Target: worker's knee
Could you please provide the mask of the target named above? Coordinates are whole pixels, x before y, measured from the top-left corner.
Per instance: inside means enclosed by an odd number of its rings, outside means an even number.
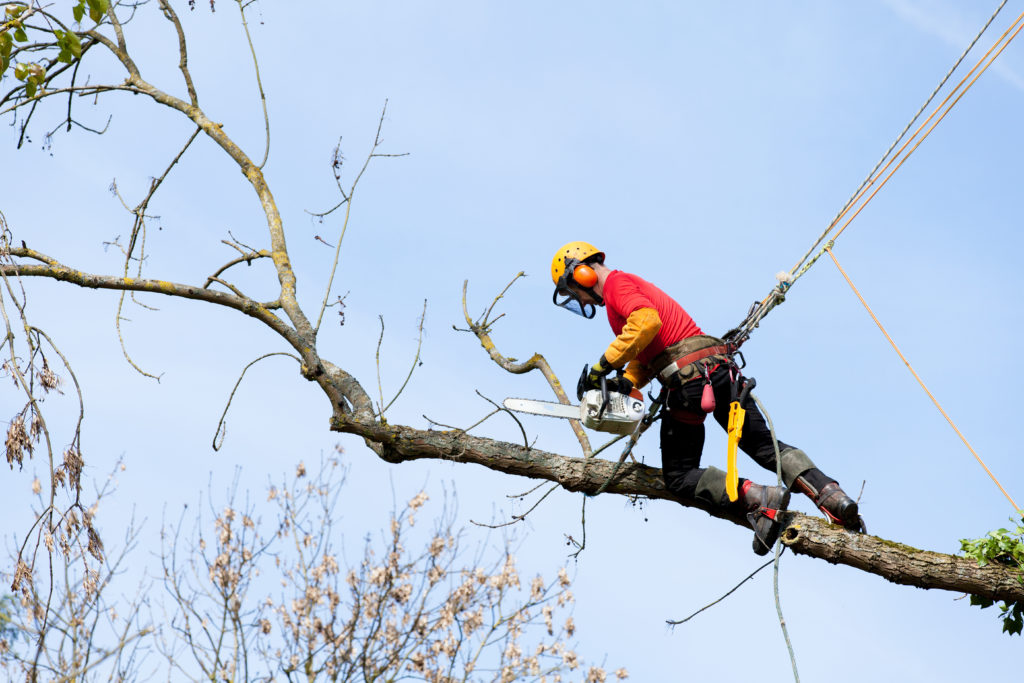
[[[695,493],[694,497],[714,505],[720,505],[726,496],[726,473],[718,468],[712,467],[708,467],[702,471],[695,484]]]
[[[781,470],[784,483],[788,487],[792,487],[793,481],[799,476],[805,472],[815,467],[813,461],[807,456],[805,452],[797,448],[787,447],[781,451],[780,456]]]
[[[694,499],[700,497],[698,492],[702,478],[706,470],[696,467],[683,469],[679,468],[663,467],[663,478],[667,489],[676,495],[688,499]],[[724,492],[724,473],[723,475],[722,489]]]

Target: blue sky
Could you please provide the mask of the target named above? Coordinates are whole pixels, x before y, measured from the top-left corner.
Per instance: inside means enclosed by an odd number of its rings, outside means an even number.
[[[519,270],[529,274],[506,295],[493,339],[507,356],[543,353],[568,383],[612,338],[603,320],[582,321],[551,306],[548,267],[553,250],[569,240],[587,239],[607,252],[609,265],[642,275],[676,297],[708,333],[722,334],[804,253],[993,11],[996,2],[732,3],[263,3],[253,6],[251,23],[269,106],[273,140],[266,174],[285,218],[302,304],[315,315],[333,255],[314,235],[336,241],[341,217],[314,222],[303,210],[323,210],[338,201],[328,162],[340,135],[349,181],[369,150],[384,101],[389,101],[382,151],[410,156],[374,162],[357,189],[335,289],[346,296],[346,325],[325,324],[320,350],[374,392],[378,314],[385,318],[383,388],[393,394],[413,359],[422,301],[428,301],[422,365],[388,417],[396,423],[469,425],[490,410],[473,389],[493,398],[549,396],[541,376],[507,376],[461,327],[461,283],[468,278],[470,310],[479,313]],[[86,395],[86,472],[100,478],[123,456],[118,500],[99,520],[114,525],[133,507],[154,539],[164,510],[175,512],[207,486],[223,490],[239,466],[242,484],[257,490],[267,479],[343,444],[353,486],[345,497],[352,544],[385,522],[392,500],[453,485],[459,496],[459,521],[502,519],[521,509],[505,497],[531,485],[475,467],[428,462],[388,466],[357,442],[328,432],[329,405],[283,358],[253,368],[231,408],[226,446],[215,454],[208,446],[226,397],[246,362],[283,344],[251,320],[198,303],[150,298],[159,311],[131,308],[123,331],[134,360],[163,381],[143,379],[124,362],[113,326],[117,295],[30,281],[31,313],[72,359]],[[1015,431],[1021,231],[1017,202],[1024,147],[1024,48],[1015,41],[836,243],[836,254],[922,376],[1017,501],[1024,499],[1024,472]],[[864,481],[862,508],[871,533],[923,548],[954,553],[959,541],[1005,525],[1012,509],[907,373],[829,261],[820,261],[743,348],[782,439],[800,446],[855,495]],[[574,566],[581,654],[630,669],[634,680],[746,679],[755,666],[771,681],[791,676],[766,571],[719,606],[671,632],[663,625],[714,600],[757,566],[747,531],[662,501],[635,508],[622,498],[602,496],[587,503],[587,549]],[[1015,661],[1021,643],[1000,634],[996,615],[971,608],[956,595],[896,586],[861,572],[787,554],[780,570],[781,599],[804,680],[964,680],[983,662]],[[128,216],[107,189],[113,179],[134,204],[192,131],[183,120],[142,99],[116,95],[98,106],[76,105],[82,123],[101,126],[113,114],[106,136],[58,133],[46,149],[41,135],[63,116],[61,106],[39,114],[31,144],[15,151],[16,130],[0,132],[0,206],[16,237],[84,271],[118,272],[119,254],[101,243],[130,232]],[[262,214],[237,169],[208,141],[196,142],[153,205],[146,272],[152,277],[198,283],[234,254],[219,242],[230,233],[255,247],[267,244]],[[263,120],[236,8],[225,1],[185,16],[200,103],[254,158],[263,155]],[[521,567],[549,573],[566,560],[565,534],[579,535],[581,496],[553,494],[517,531]],[[170,26],[147,7],[126,35],[146,78],[182,95]],[[541,448],[572,455],[575,442],[566,424],[539,418],[525,421]],[[22,501],[41,463],[0,478],[0,497]],[[277,280],[265,263],[239,273],[239,284],[268,299]],[[1011,1],[978,46],[984,51],[1024,7]],[[500,415],[475,430],[478,434],[513,440],[519,429]],[[709,429],[704,462],[724,462],[725,436]],[[636,448],[647,463],[660,462],[653,433]],[[741,475],[769,478],[741,460]]]

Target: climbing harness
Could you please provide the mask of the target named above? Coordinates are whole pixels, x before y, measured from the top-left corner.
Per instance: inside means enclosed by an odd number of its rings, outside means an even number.
[[[658,378],[664,384],[668,384],[676,373],[682,371],[688,366],[715,355],[731,357],[738,354],[742,360],[742,355],[738,351],[739,343],[729,342],[706,347],[690,353],[668,362],[658,372]]]

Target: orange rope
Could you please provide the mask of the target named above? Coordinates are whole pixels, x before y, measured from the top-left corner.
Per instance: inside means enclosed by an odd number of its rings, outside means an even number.
[[[927,137],[1002,52],[1024,27],[1024,13],[1022,13],[999,38],[921,125],[871,181],[866,185],[858,196],[835,222],[838,222],[871,186],[903,152],[919,133],[946,104],[981,64],[985,61],[1000,42],[1017,26],[1014,32],[960,93],[920,138],[914,146],[901,158],[896,166],[864,201],[857,210],[841,227],[832,238],[833,243],[892,176]]]
[[[981,458],[936,399],[932,394],[875,315],[870,307],[840,264],[832,251],[831,243],[824,248],[842,275],[885,337],[925,392],[962,441],[985,471],[1019,514],[1024,514]]]

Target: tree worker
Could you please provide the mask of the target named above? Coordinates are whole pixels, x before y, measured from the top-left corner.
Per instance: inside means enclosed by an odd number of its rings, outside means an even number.
[[[726,473],[714,467],[699,467],[705,438],[704,419],[709,411],[723,428],[727,428],[731,403],[737,399],[737,388],[744,380],[733,358],[737,346],[705,334],[680,305],[659,288],[637,276],[604,266],[605,254],[589,243],[578,241],[562,246],[552,260],[553,303],[589,319],[594,317],[597,306],[605,307],[615,338],[589,371],[585,388],[599,388],[601,379],[618,369],[622,375],[605,380],[610,389],[627,394],[657,376],[667,393],[661,428],[662,470],[667,489],[683,498],[697,499],[715,506],[732,507],[747,514],[755,533],[753,549],[760,556],[772,549],[781,527],[776,514],[787,505],[791,489],[806,494],[831,522],[855,531],[863,528],[856,503],[801,450],[778,440],[784,486],[761,486],[748,479],[739,478],[736,503],[730,502],[726,485]],[[748,402],[739,448],[764,468],[776,472],[775,448],[769,427],[753,401]]]

